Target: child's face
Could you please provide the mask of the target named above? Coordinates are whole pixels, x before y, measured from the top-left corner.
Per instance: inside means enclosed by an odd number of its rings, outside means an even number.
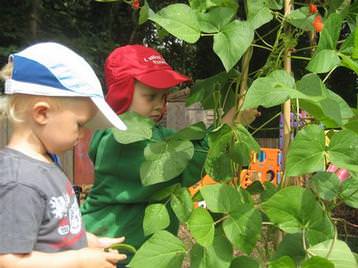
[[[162,115],[162,111],[165,104],[165,98],[169,90],[162,90],[158,91],[139,82],[136,82],[135,87],[133,98],[129,111],[133,111],[143,116],[148,117],[152,119],[156,122],[159,121]]]
[[[46,124],[43,125],[38,133],[38,137],[44,146],[47,152],[54,153],[60,153],[71,149],[79,140],[83,134],[84,130],[84,126],[88,121],[94,117],[97,111],[97,108],[89,98],[78,98],[67,103],[65,99],[63,103],[59,104],[60,107],[56,107],[48,110],[48,118]]]

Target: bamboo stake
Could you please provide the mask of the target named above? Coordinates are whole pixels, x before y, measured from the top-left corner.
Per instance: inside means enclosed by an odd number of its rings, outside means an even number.
[[[285,161],[287,156],[288,148],[291,138],[291,126],[290,122],[291,116],[291,102],[292,101],[288,100],[282,105],[283,115],[283,164]],[[284,57],[283,61],[284,63],[284,68],[288,73],[292,73],[291,58],[291,53],[290,48],[287,48],[284,53]],[[289,15],[293,6],[293,0],[285,0],[284,5],[284,7],[285,17]],[[287,179],[282,183],[286,184]]]

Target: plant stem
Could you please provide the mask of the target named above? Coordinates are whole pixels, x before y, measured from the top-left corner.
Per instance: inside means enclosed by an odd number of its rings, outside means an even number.
[[[300,56],[296,56],[290,55],[289,57],[292,59],[300,59],[310,61],[311,59],[312,58]]]
[[[252,47],[256,47],[271,51],[273,50],[271,48],[260,45],[254,44],[255,43],[251,44]]]
[[[263,124],[261,126],[251,133],[252,136],[259,131],[266,125],[272,121],[279,116],[280,116],[281,112],[278,113]]]

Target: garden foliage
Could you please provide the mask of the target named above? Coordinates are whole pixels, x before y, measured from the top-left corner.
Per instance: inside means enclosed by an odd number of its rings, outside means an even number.
[[[187,101],[188,105],[198,102],[206,109],[215,109],[215,124],[208,135],[209,149],[203,172],[215,179],[219,183],[203,187],[193,200],[187,189],[178,184],[158,193],[146,210],[143,226],[145,233],[153,236],[138,250],[129,267],[164,268],[181,267],[185,257],[189,255],[192,268],[276,267],[284,268],[299,267],[326,267],[347,268],[358,267],[355,255],[344,241],[338,239],[336,220],[332,215],[332,210],[343,203],[354,208],[358,208],[358,128],[357,109],[348,105],[344,99],[328,88],[326,81],[336,68],[347,68],[358,74],[358,2],[340,0],[320,1],[319,7],[305,2],[297,3],[289,14],[283,15],[283,0],[257,0],[239,1],[244,6],[240,6],[236,0],[189,0],[188,3],[171,4],[156,12],[152,11],[145,0],[139,8],[139,23],[154,23],[158,28],[188,43],[196,43],[203,36],[213,36],[213,50],[220,59],[226,71],[196,82]],[[269,108],[280,105],[291,99],[293,112],[305,111],[311,116],[311,120],[298,125],[284,162],[284,176],[279,185],[275,186],[268,182],[260,187],[244,189],[234,179],[250,161],[250,152],[259,151],[259,146],[248,129],[239,123],[229,126],[221,123],[221,116],[241,98],[243,103],[237,106],[238,111],[261,106]],[[130,127],[128,132],[116,132],[116,138],[122,143],[144,140],[153,140],[144,151],[145,162],[140,166],[143,185],[149,185],[170,180],[182,172],[194,154],[192,140],[202,139],[207,131],[203,123],[197,123],[160,142],[151,139],[152,123],[134,114],[126,114],[124,119]],[[257,48],[270,51],[265,64],[258,70],[249,74],[248,90],[242,96],[239,91],[245,72],[244,58],[249,60]],[[178,238],[165,230],[170,221],[167,209],[169,203],[180,222],[187,227],[195,244],[189,248]],[[286,51],[290,51],[291,58],[305,60],[305,71],[289,73],[283,68],[283,57]],[[343,182],[334,174],[326,171],[328,163],[348,170],[351,176]],[[276,35],[273,41],[265,41],[265,35],[259,34],[259,29],[269,22],[275,30]],[[296,176],[306,176],[305,186],[289,184],[290,179]],[[299,47],[299,39],[310,39],[312,47],[307,48]],[[301,57],[299,52],[307,49],[312,52],[310,59]],[[206,208],[194,207],[194,201],[205,200]]]

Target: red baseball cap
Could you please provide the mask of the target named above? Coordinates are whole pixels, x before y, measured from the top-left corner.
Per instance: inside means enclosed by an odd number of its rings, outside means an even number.
[[[174,71],[171,66],[167,64],[165,60],[160,53],[153,49],[142,45],[127,45],[116,49],[110,54],[106,60],[104,70],[105,79],[107,90],[106,100],[111,107],[119,114],[127,111],[131,104],[134,91],[134,85],[136,80],[144,84],[157,90],[165,90],[186,81],[190,81],[191,79]]]

